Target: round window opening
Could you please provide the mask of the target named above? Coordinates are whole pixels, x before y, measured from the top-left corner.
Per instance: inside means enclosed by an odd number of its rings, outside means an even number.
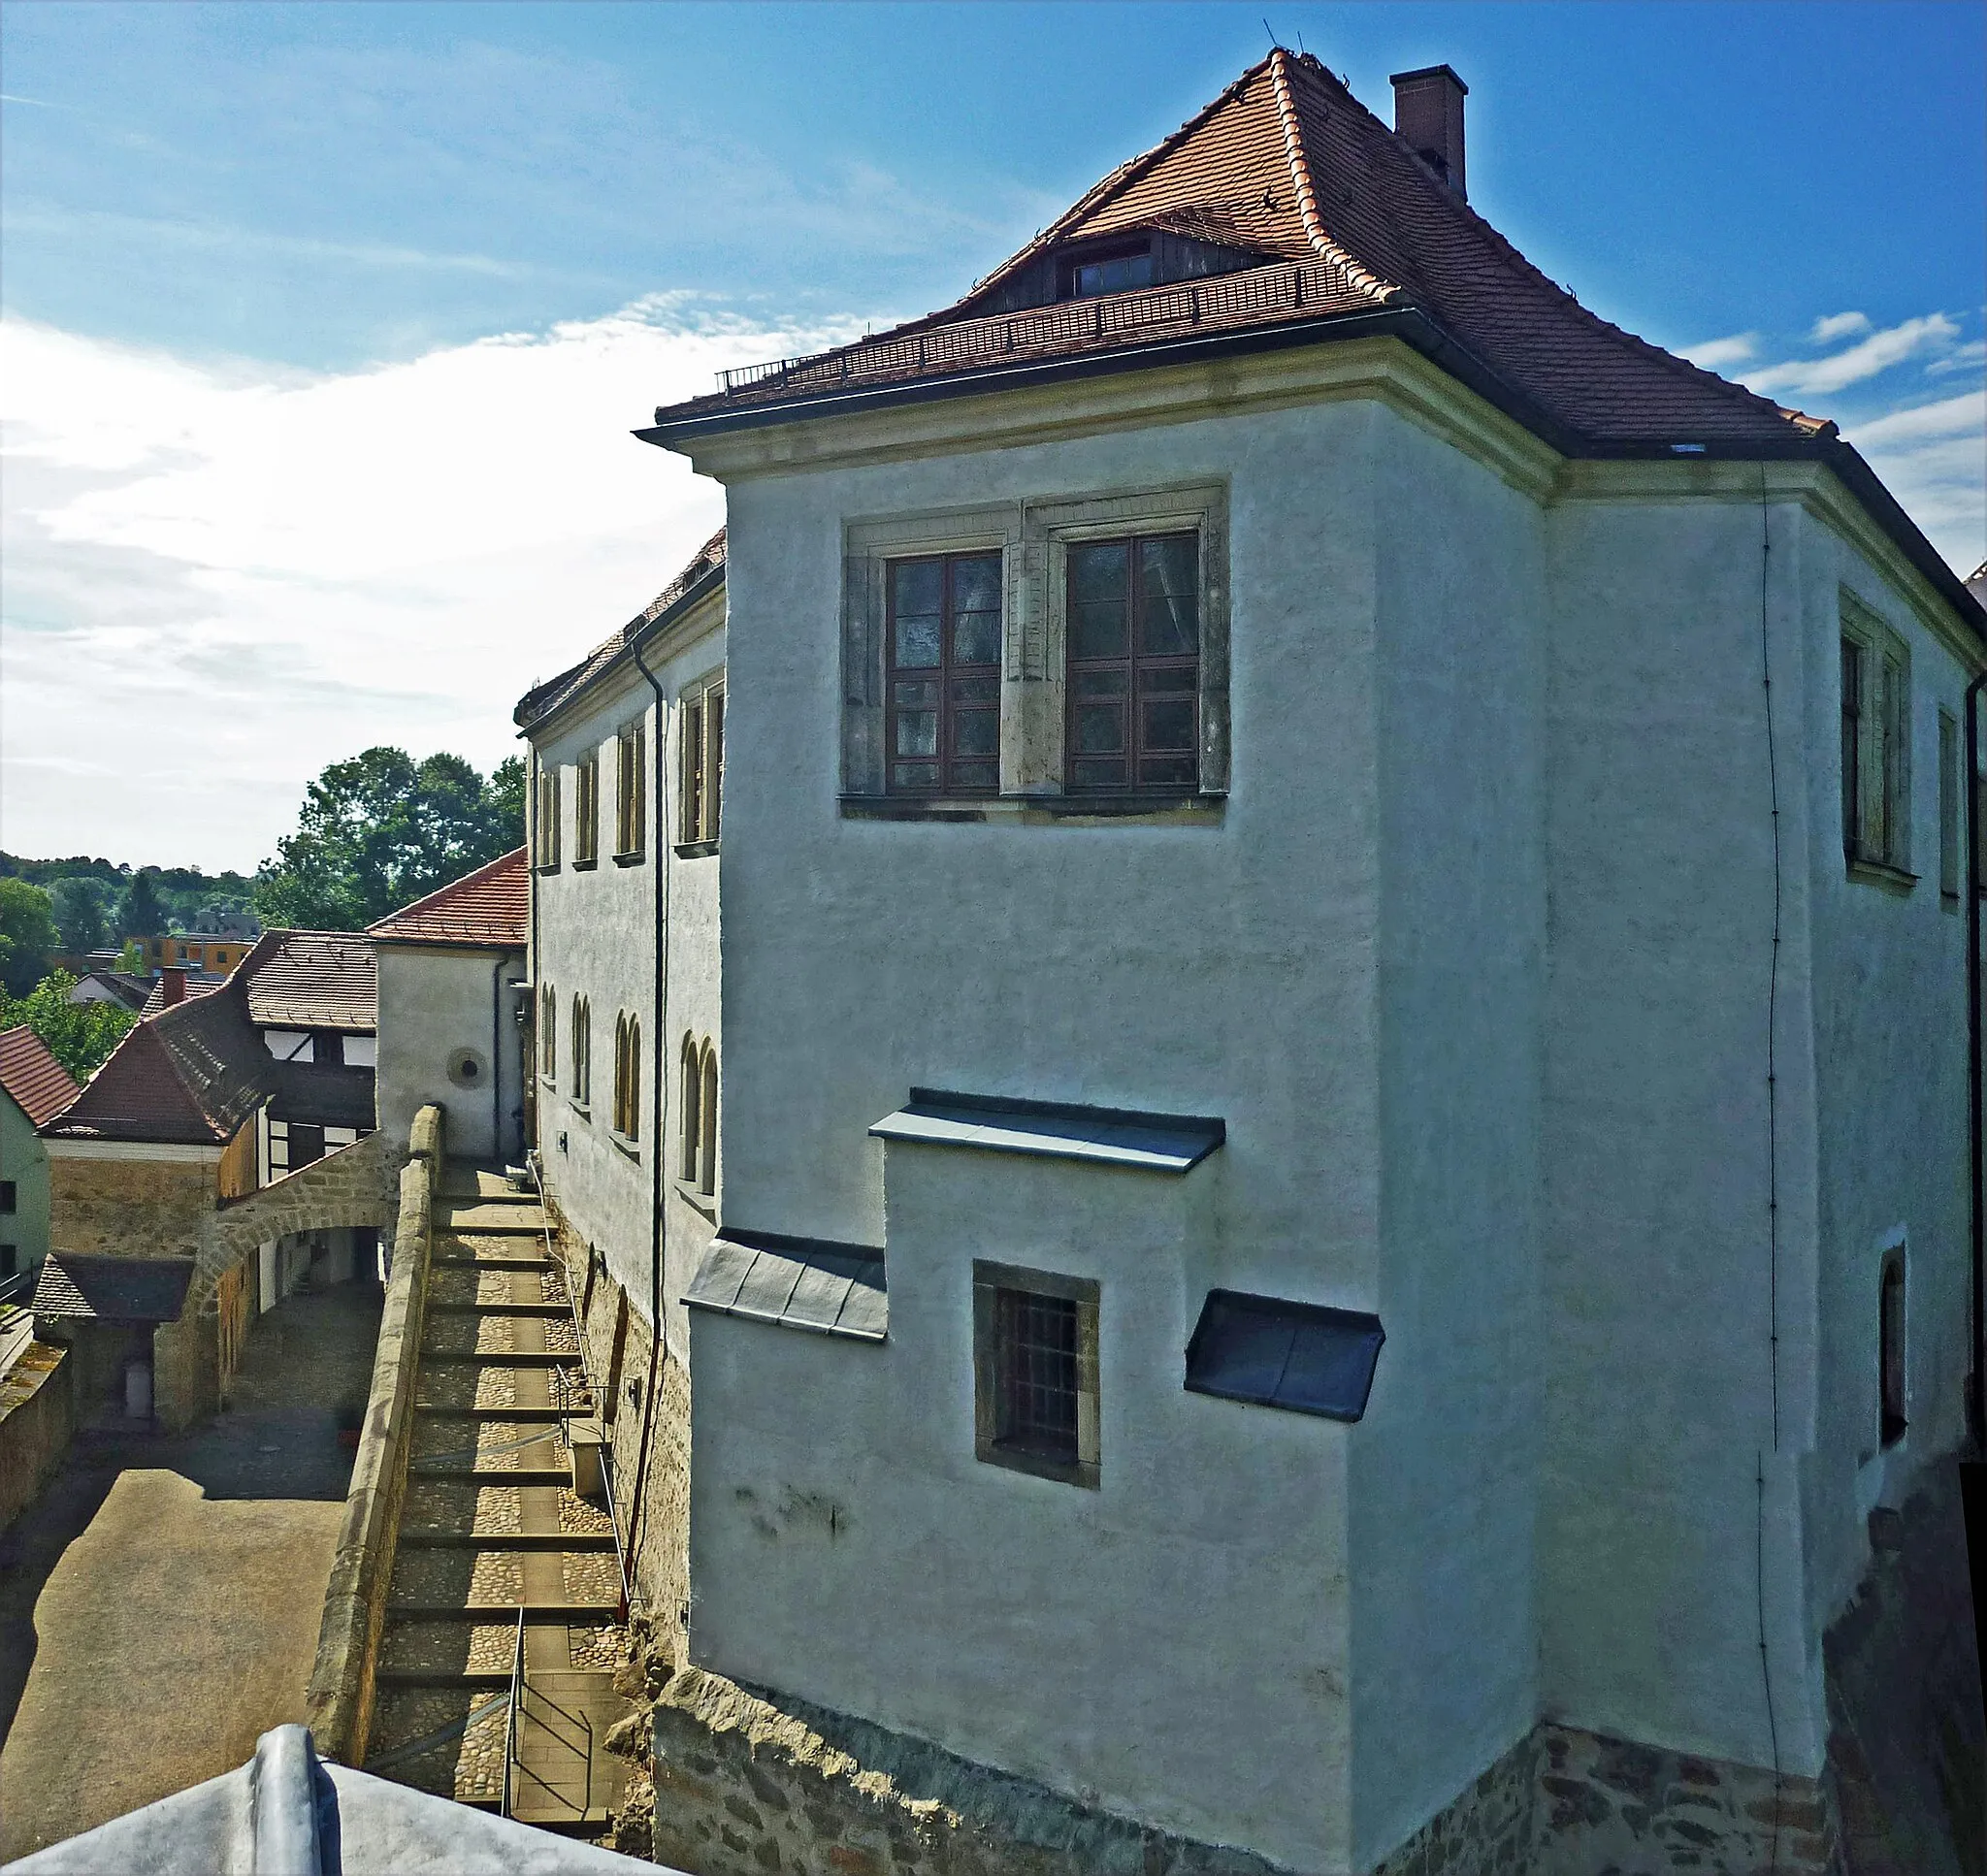
[[[477,1050],[462,1049],[453,1052],[448,1059],[447,1070],[448,1078],[455,1086],[466,1088],[480,1086],[486,1078],[487,1068],[485,1058]]]

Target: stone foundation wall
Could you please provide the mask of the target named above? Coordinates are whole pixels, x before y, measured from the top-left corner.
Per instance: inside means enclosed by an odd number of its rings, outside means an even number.
[[[1111,1814],[867,1723],[744,1688],[701,1669],[650,1666],[653,1816],[636,1834],[656,1860],[697,1876],[1273,1876],[1276,1866],[1245,1850],[1193,1841]],[[1448,1807],[1369,1873],[1381,1876],[1844,1876],[1833,1797],[1821,1785],[1768,1772],[1643,1747],[1546,1723],[1501,1757]]]
[[[75,1423],[68,1349],[33,1341],[0,1378],[0,1531],[28,1504],[59,1462],[68,1445]]]
[[[586,1366],[605,1421],[614,1488],[614,1511],[624,1543],[632,1547],[633,1600],[646,1616],[651,1652],[672,1667],[684,1662],[689,1590],[688,1536],[691,1394],[688,1369],[677,1350],[661,1351],[641,1310],[565,1222],[548,1200],[557,1247],[581,1324]],[[655,1369],[660,1369],[660,1393],[650,1403]],[[638,1478],[642,1492],[639,1511],[633,1498]],[[648,1449],[647,1465],[641,1464],[644,1431]]]

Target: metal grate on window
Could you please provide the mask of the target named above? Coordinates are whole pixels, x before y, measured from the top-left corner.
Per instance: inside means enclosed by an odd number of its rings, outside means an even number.
[[[999,1445],[1072,1464],[1078,1460],[1079,1307],[1075,1300],[1014,1290],[1000,1290],[996,1298],[996,1361],[999,1379],[995,1441]]]

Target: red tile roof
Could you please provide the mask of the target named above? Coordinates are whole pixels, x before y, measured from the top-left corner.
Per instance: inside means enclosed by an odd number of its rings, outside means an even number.
[[[951,309],[817,356],[733,374],[727,390],[657,411],[658,428],[741,408],[1052,359],[1128,350],[1156,340],[1416,309],[1570,443],[1665,445],[1676,441],[1778,445],[1824,428],[1605,322],[1535,269],[1314,57],[1278,48],[1172,136],[1115,171]],[[1258,256],[1258,264],[1207,279],[1007,311],[1000,303],[1035,261],[1071,243],[1136,230],[1186,233]]]
[[[0,1031],[0,1085],[38,1129],[76,1099],[81,1089],[34,1031],[24,1024]]]
[[[244,986],[249,1016],[257,1025],[370,1033],[377,1027],[376,966],[372,939],[360,933],[284,930],[266,931],[237,967],[234,977]]]
[[[527,940],[529,914],[529,881],[525,849],[520,847],[369,927],[369,936],[393,942],[522,948]]]
[[[721,526],[651,603],[572,666],[528,692],[516,707],[513,720],[525,728],[547,715],[626,657],[636,636],[675,607],[707,575],[724,567],[727,557],[727,533]]]
[[[194,974],[189,972],[183,987],[182,999],[189,999],[207,995],[220,988],[225,982],[226,978]],[[140,1009],[141,1016],[152,1016],[171,1006],[165,1003],[163,978],[151,980],[150,987]]]
[[[277,1067],[248,1017],[239,987],[232,983],[213,994],[181,1002],[138,1021],[74,1101],[42,1130],[48,1137],[190,1145],[225,1145],[274,1088]]]

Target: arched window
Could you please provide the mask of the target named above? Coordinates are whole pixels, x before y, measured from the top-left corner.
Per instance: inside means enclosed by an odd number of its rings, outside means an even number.
[[[638,1019],[630,1013],[622,1018],[624,1026],[617,1101],[618,1124],[621,1132],[632,1140],[638,1132],[640,1121],[640,1064],[641,1033]]]
[[[557,1054],[557,996],[551,986],[541,988],[539,1003],[539,1067],[542,1078],[549,1084],[556,1082]]]
[[[1905,1274],[1902,1256],[1894,1253],[1885,1260],[1880,1280],[1879,1310],[1879,1376],[1881,1443],[1887,1447],[1901,1439],[1906,1430],[1906,1302]]]
[[[714,1048],[707,1040],[703,1046],[701,1059],[700,1113],[700,1128],[698,1185],[703,1194],[714,1194],[717,1148],[718,1095],[718,1065]]]
[[[681,1144],[680,1178],[687,1182],[697,1181],[702,1126],[700,1118],[701,1084],[700,1062],[694,1039],[687,1032],[683,1039],[681,1054]]]
[[[570,1099],[582,1107],[587,1106],[590,1100],[590,1000],[576,995],[572,1000],[570,1048],[571,1077]]]

